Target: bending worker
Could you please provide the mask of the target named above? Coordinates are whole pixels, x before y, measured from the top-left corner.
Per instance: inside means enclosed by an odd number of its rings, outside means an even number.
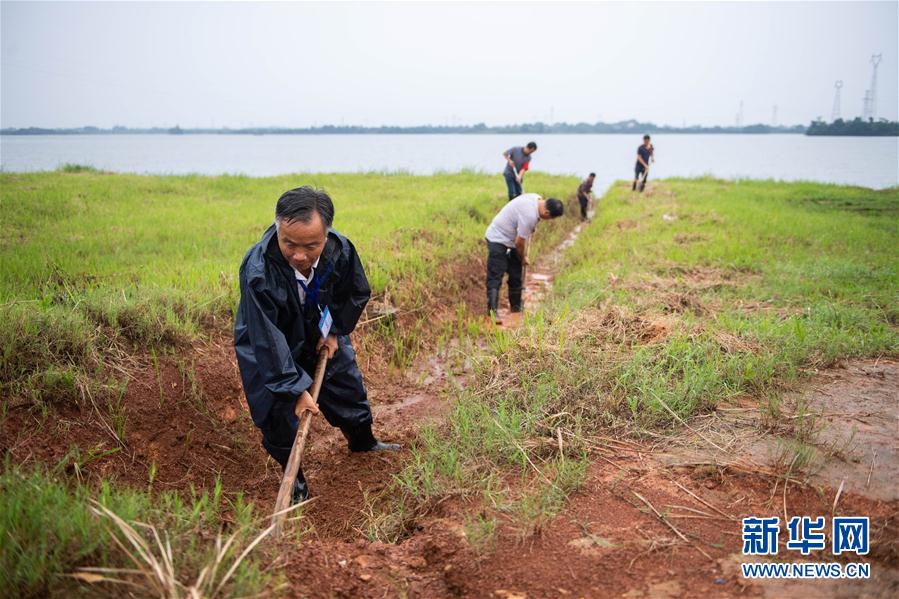
[[[516,146],[508,149],[503,155],[507,162],[504,175],[507,184],[509,200],[512,200],[522,194],[522,181],[525,171],[528,170],[532,154],[537,150],[537,144],[532,141],[525,146]]]
[[[564,207],[561,201],[554,198],[544,199],[535,192],[522,195],[507,203],[494,218],[485,233],[488,251],[486,284],[488,316],[492,317],[497,324],[501,324],[501,320],[497,317],[498,299],[503,277],[508,273],[508,286],[511,313],[523,311],[522,286],[522,264],[529,264],[526,252],[526,245],[537,224],[540,219],[549,220],[563,215]]]
[[[300,417],[306,409],[317,415],[320,411],[331,425],[340,428],[352,452],[399,449],[399,445],[381,443],[373,436],[371,412],[362,378],[349,337],[370,297],[370,287],[355,247],[348,239],[331,228],[334,212],[332,200],[325,192],[301,186],[283,194],[277,202],[274,222],[245,256],[239,270],[240,298],[234,333],[234,345],[244,389],[253,421],[262,433],[262,444],[274,460],[285,467],[297,432]],[[326,348],[329,360],[316,406],[309,391],[319,351]],[[294,503],[307,499],[310,493],[301,470],[294,486],[292,497]],[[327,323],[330,317],[331,325],[324,338],[319,323]]]
[[[577,189],[577,195],[580,206],[581,214],[581,221],[587,221],[587,213],[590,197],[596,174],[591,172],[586,179],[581,182]]]

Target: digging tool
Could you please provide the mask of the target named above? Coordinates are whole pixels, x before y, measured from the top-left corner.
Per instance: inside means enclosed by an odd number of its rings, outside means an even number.
[[[311,412],[307,411],[302,415],[298,429],[283,476],[276,501],[272,518],[273,534],[277,536],[280,532],[290,503],[293,487],[301,464],[304,451],[313,416]],[[327,363],[327,349],[323,347],[320,352],[311,390],[312,400],[317,403]]]
[[[641,193],[645,189],[646,181],[646,177],[647,179],[650,168],[649,170],[649,165],[647,164],[643,173],[642,174],[640,182],[638,188]]]
[[[522,183],[522,179],[516,166],[515,165],[514,161],[513,161],[510,156],[509,161],[509,162],[516,180],[520,186]]]
[[[523,295],[526,288],[527,282],[527,264],[529,257],[529,251],[533,236],[533,232],[531,236],[526,242],[525,249],[525,255],[522,261],[522,293]]]
[[[534,230],[526,241],[525,250],[525,256],[522,262],[522,307],[524,306],[525,292],[527,288],[527,263],[529,259],[530,248],[536,234],[536,227]]]

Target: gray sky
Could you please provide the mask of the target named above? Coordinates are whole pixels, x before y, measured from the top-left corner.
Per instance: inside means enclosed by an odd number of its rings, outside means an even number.
[[[883,53],[878,75],[878,116],[897,119],[899,58],[899,2],[701,3],[528,3],[520,1],[499,3],[46,3],[2,2],[2,83],[0,118],[3,127],[48,126],[303,126],[318,124],[499,124],[529,121],[616,121],[630,118],[668,124],[733,125],[741,99],[744,103],[744,123],[771,122],[774,104],[778,105],[778,123],[805,124],[817,116],[831,117],[834,80],[843,79],[842,110],[844,118],[862,114],[862,96],[871,83],[870,54]]]

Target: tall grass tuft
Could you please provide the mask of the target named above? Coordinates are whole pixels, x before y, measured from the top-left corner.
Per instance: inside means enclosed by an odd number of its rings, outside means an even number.
[[[0,536],[4,539],[0,559],[0,587],[4,595],[21,597],[70,596],[84,583],[103,585],[104,590],[113,592],[109,586],[123,583],[160,597],[208,597],[256,594],[278,582],[264,570],[253,552],[269,531],[261,531],[252,505],[239,496],[226,502],[219,483],[211,493],[192,492],[186,498],[175,492],[159,493],[114,487],[106,480],[96,487],[62,478],[59,472],[41,468],[26,469],[7,463],[0,477]],[[232,533],[224,538],[222,517],[226,511],[234,516]]]

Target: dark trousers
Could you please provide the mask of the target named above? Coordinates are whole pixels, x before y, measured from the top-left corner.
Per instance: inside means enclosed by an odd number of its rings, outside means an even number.
[[[330,425],[341,428],[348,438],[351,450],[359,451],[370,448],[375,442],[371,432],[372,415],[361,373],[355,360],[355,353],[348,336],[340,336],[338,340],[338,350],[328,364],[318,399],[318,407]],[[263,446],[282,467],[286,465],[299,425],[299,419],[294,413],[295,401],[279,401],[274,404],[266,419],[259,427],[263,435]],[[301,365],[310,375],[315,372],[315,362]]]
[[[648,169],[641,164],[642,163],[637,162],[635,169],[635,179],[632,188],[636,189],[638,179],[639,179],[642,173],[643,176],[643,180],[641,184],[641,190],[645,184],[648,179]]]
[[[491,290],[498,292],[502,285],[503,276],[508,274],[508,283],[510,307],[512,312],[520,312],[522,308],[522,262],[516,250],[506,247],[505,245],[487,241],[488,251],[486,285],[489,300]]]
[[[588,197],[584,195],[579,195],[578,200],[580,204],[581,216],[582,219],[586,220],[587,217]]]
[[[522,194],[522,188],[521,183],[517,181],[515,176],[513,173],[505,172],[504,175],[508,190],[509,201],[517,197]]]

